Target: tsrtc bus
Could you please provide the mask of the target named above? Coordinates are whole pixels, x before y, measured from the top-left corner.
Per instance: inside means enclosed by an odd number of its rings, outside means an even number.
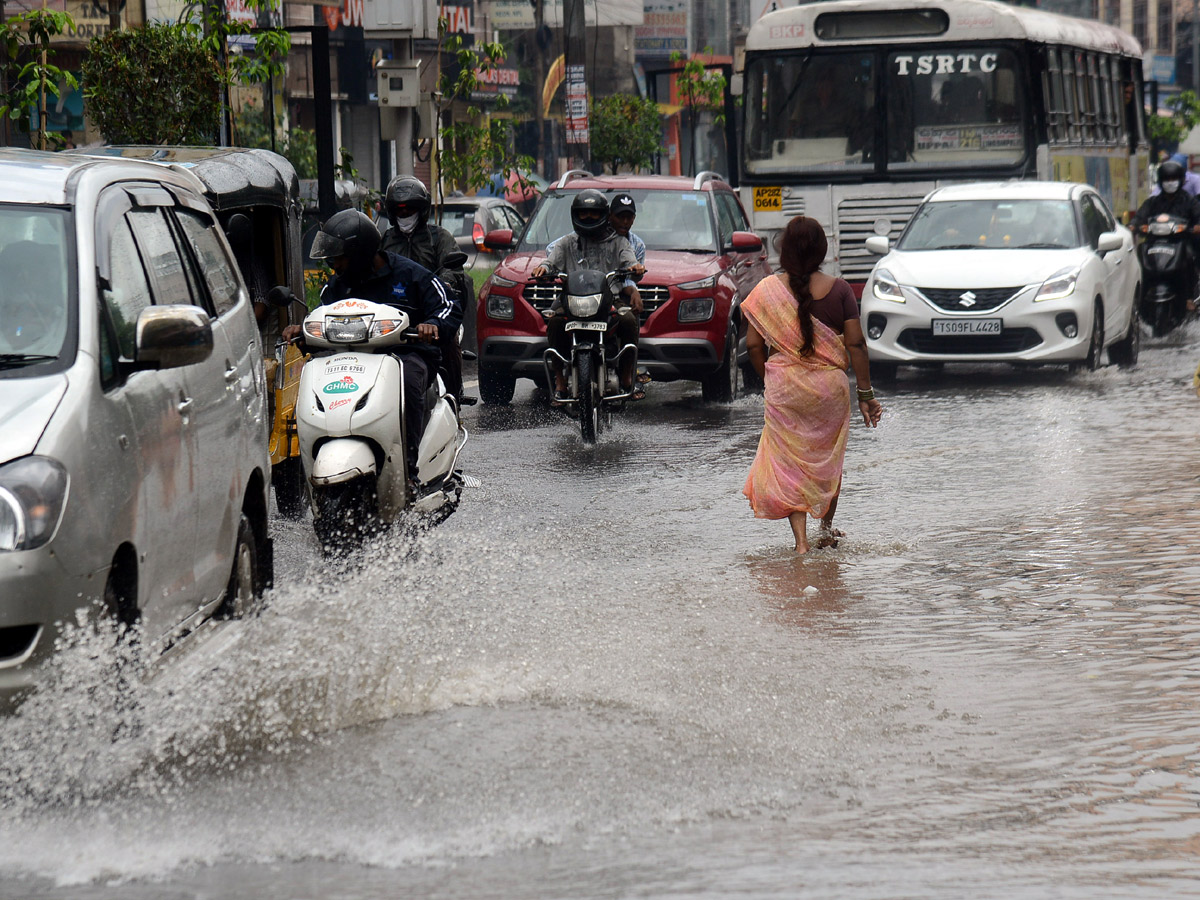
[[[1148,191],[1149,154],[1142,104],[1141,47],[1131,35],[1104,24],[986,0],[826,0],[768,13],[753,25],[746,40],[740,168],[743,203],[760,235],[776,239],[789,218],[802,213],[820,220],[831,241],[826,271],[843,276],[859,291],[875,260],[863,243],[873,232],[897,236],[925,194],[944,183],[1015,178],[1086,182],[1096,187],[1117,215],[1137,207]]]

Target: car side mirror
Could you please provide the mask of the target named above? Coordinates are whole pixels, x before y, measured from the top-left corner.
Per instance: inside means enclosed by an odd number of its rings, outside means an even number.
[[[1103,255],[1109,252],[1120,249],[1123,244],[1121,233],[1114,231],[1104,233],[1099,236],[1097,244],[1097,253]]]
[[[744,231],[736,231],[732,233],[730,240],[730,248],[735,252],[743,253],[760,251],[764,245],[760,237],[752,232]]]
[[[269,305],[279,308],[285,308],[297,300],[290,288],[284,285],[278,285],[271,288],[267,296],[267,301]]]
[[[882,256],[887,254],[890,249],[890,242],[888,237],[881,235],[871,235],[865,239],[864,245],[868,251],[876,255]]]
[[[214,342],[210,317],[204,309],[190,305],[149,306],[141,311],[136,322],[136,369],[169,369],[195,364],[207,360],[212,354]]]
[[[484,240],[484,246],[489,249],[494,250],[508,250],[512,248],[513,242],[513,231],[510,229],[495,229],[486,234]]]

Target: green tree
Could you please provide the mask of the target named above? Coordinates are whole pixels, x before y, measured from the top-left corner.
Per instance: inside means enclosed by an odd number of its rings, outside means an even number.
[[[1149,135],[1156,147],[1175,146],[1186,137],[1188,133],[1200,123],[1200,99],[1192,90],[1185,90],[1168,99],[1164,103],[1172,112],[1171,116],[1150,115],[1147,120]]]
[[[513,149],[512,123],[508,118],[488,117],[485,121],[480,108],[472,104],[467,107],[467,118],[442,129],[439,140],[434,142],[435,165],[438,174],[437,197],[444,197],[447,183],[468,192],[478,190],[488,185],[494,172],[500,171],[506,181],[515,171],[522,190],[528,184],[520,172],[531,173],[535,165],[533,157],[516,155]],[[446,18],[439,18],[439,69],[443,53],[451,55],[455,65],[449,70],[442,70],[436,97],[436,121],[442,122],[442,112],[457,100],[469,101],[479,86],[480,75],[496,69],[505,59],[505,50],[501,42],[483,42],[473,47],[466,47],[462,36],[448,32]],[[499,95],[496,108],[503,109],[507,106],[507,97]]]
[[[695,132],[700,113],[706,111],[712,114],[714,122],[719,126],[725,123],[725,97],[727,80],[723,72],[709,68],[700,58],[686,59],[683,53],[673,52],[670,58],[673,63],[682,63],[676,81],[681,103],[687,111],[690,132],[689,173],[695,175]],[[702,55],[712,56],[714,48],[706,46]]]
[[[61,142],[61,136],[47,134],[46,123],[47,96],[59,97],[64,86],[79,87],[73,74],[50,63],[51,38],[74,28],[74,20],[67,13],[41,9],[20,14],[4,21],[0,33],[4,51],[5,82],[9,87],[6,95],[0,99],[0,114],[16,122],[21,131],[30,132],[33,109],[38,110],[38,124],[35,147],[48,150],[52,142]]]
[[[315,132],[296,125],[285,131],[282,126],[282,115],[277,115],[275,122],[276,141],[275,150],[290,161],[300,179],[317,179],[317,160]],[[234,125],[235,141],[239,146],[271,149],[271,131],[261,110],[253,101],[249,101],[235,117]]]
[[[625,94],[615,94],[591,102],[589,116],[590,149],[594,160],[610,167],[614,175],[622,164],[634,171],[650,167],[662,144],[662,128],[657,104],[652,100]]]
[[[147,25],[143,28],[111,31],[92,39],[83,67],[84,92],[92,118],[108,142],[213,144],[219,132],[226,89],[234,84],[266,82],[281,74],[291,38],[281,29],[254,30],[255,51],[236,55],[225,52],[229,37],[252,33],[248,23],[226,21],[219,5],[203,2],[187,6],[179,22]],[[246,0],[252,9],[268,8],[273,0]]]

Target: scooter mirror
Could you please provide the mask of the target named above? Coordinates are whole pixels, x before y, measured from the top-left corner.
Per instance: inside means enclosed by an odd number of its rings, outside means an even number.
[[[466,263],[468,258],[467,254],[461,251],[455,251],[448,254],[443,261],[443,267],[447,269],[455,269],[460,268]]]
[[[286,308],[297,299],[287,286],[282,285],[278,285],[270,289],[267,297],[267,301],[270,305],[281,308]]]

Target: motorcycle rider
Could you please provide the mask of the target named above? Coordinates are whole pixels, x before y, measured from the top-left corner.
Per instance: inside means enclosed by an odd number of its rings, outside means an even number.
[[[571,273],[583,269],[596,269],[607,273],[622,268],[629,268],[634,278],[639,278],[645,272],[626,237],[617,233],[609,220],[609,203],[601,192],[594,189],[586,189],[579,192],[572,201],[570,217],[574,231],[547,245],[547,260],[531,272],[532,278],[545,278],[553,272]],[[628,287],[621,285],[620,294],[628,296],[632,309],[618,315],[616,324],[609,333],[615,332],[618,345],[637,344],[640,327],[638,315],[642,308],[641,296],[632,295]],[[556,314],[547,319],[547,338],[550,346],[564,358],[570,358],[570,345],[563,316]],[[632,399],[642,399],[645,393],[633,386],[634,360],[626,356],[622,362],[620,376],[623,392],[632,393]],[[560,366],[555,365],[555,400],[566,399],[567,389],[565,373]]]
[[[449,256],[460,251],[455,239],[448,230],[429,220],[431,205],[430,192],[423,182],[411,175],[399,175],[390,181],[384,194],[384,208],[391,226],[383,234],[382,250],[393,252],[416,262],[433,273],[457,296],[460,321],[465,314],[470,294],[469,277],[460,265],[450,267],[446,263]],[[438,341],[446,374],[448,391],[461,403],[463,395],[462,374],[462,353],[456,332]]]
[[[337,213],[320,226],[309,255],[315,259],[326,259],[334,272],[321,291],[321,304],[332,304],[351,297],[390,305],[407,313],[423,343],[400,345],[392,350],[403,362],[405,435],[409,481],[415,491],[419,483],[417,475],[418,449],[423,428],[425,394],[441,358],[436,341],[447,333],[456,334],[461,313],[443,285],[431,272],[411,260],[389,251],[381,250],[381,235],[370,218],[356,209],[347,209]],[[286,340],[302,337],[301,325],[290,325],[282,333]]]
[[[1138,209],[1133,220],[1135,234],[1141,233],[1143,227],[1160,215],[1165,214],[1185,220],[1192,235],[1200,233],[1200,200],[1183,189],[1185,174],[1183,166],[1175,159],[1169,159],[1158,165],[1157,180],[1161,191],[1148,197]],[[1196,247],[1194,237],[1187,243],[1189,260],[1187,264],[1189,275],[1184,283],[1190,286],[1194,297]],[[1190,311],[1195,308],[1194,298],[1189,296],[1187,306]]]

